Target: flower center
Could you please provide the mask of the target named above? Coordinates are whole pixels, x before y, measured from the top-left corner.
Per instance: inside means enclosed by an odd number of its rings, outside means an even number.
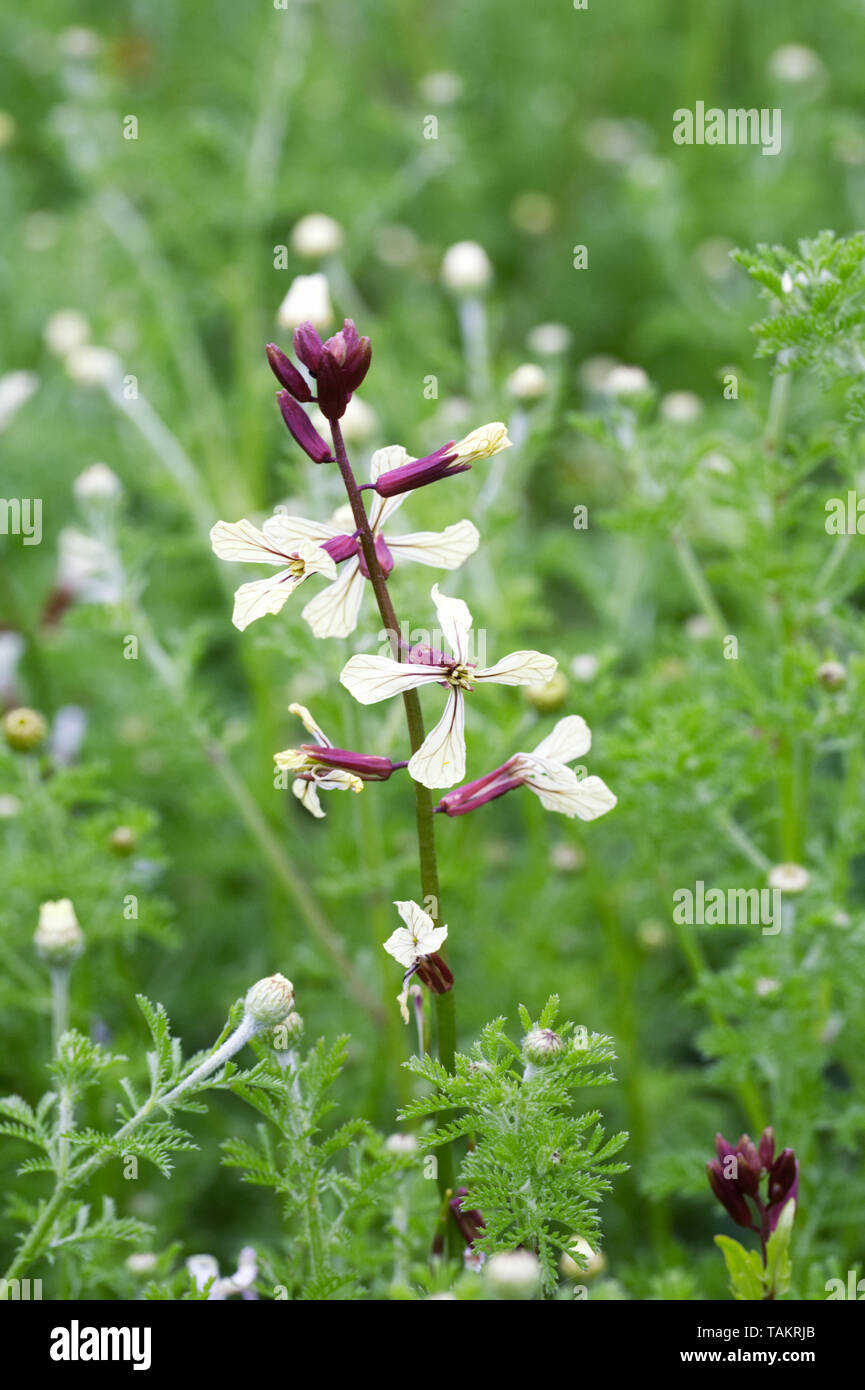
[[[471,672],[473,668],[463,662],[452,667],[446,678],[448,684],[455,688],[471,691],[473,688],[470,681]]]
[[[292,577],[297,578],[301,578],[305,572],[305,562],[299,558],[293,558],[290,562],[289,567],[289,571]]]

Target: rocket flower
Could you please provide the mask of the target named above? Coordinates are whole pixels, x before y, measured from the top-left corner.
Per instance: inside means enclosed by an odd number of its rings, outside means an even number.
[[[464,601],[444,596],[435,584],[431,592],[437,611],[439,624],[452,654],[425,648],[410,648],[406,662],[378,655],[353,655],[341,672],[340,681],[361,704],[370,704],[402,694],[405,690],[434,682],[448,689],[445,712],[407,764],[412,778],[430,788],[449,787],[460,781],[465,774],[465,694],[472,691],[477,681],[521,686],[547,683],[558,665],[555,658],[533,650],[513,652],[491,667],[479,669],[468,660],[472,617]]]
[[[453,976],[444,960],[437,953],[449,934],[447,926],[436,927],[432,918],[413,900],[393,902],[406,925],[395,930],[384,944],[384,949],[405,968],[403,987],[398,1000],[403,1021],[408,1024],[409,1016],[407,1004],[409,983],[414,974],[435,993],[447,993],[453,986]]]
[[[568,763],[588,752],[591,746],[591,732],[582,717],[571,715],[560,720],[549,735],[530,753],[518,752],[493,771],[446,794],[435,809],[450,816],[465,814],[520,786],[526,786],[537,795],[545,809],[589,822],[606,813],[617,804],[617,799],[599,776],[579,778]]]
[[[334,581],[338,577],[332,556],[310,538],[311,523],[303,523],[303,532],[298,521],[276,514],[266,520],[260,530],[245,518],[233,524],[219,520],[210,531],[211,546],[218,558],[230,561],[271,565],[277,568],[277,573],[264,579],[245,583],[236,590],[232,622],[241,632],[253,621],[267,614],[277,614],[297,587],[312,574],[319,573]]]
[[[350,790],[356,793],[362,792],[364,780],[383,781],[388,779],[393,771],[406,764],[393,763],[388,758],[362,754],[335,747],[314,719],[307,708],[297,703],[292,703],[288,710],[299,717],[314,741],[274,754],[274,763],[279,769],[293,771],[298,774],[292,786],[293,793],[305,808],[316,818],[324,818],[317,792],[327,790]]]

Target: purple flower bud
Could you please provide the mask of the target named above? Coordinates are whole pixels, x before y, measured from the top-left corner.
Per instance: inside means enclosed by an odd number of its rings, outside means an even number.
[[[320,547],[328,552],[335,563],[339,563],[355,555],[358,550],[358,543],[356,535],[341,534],[322,543]]]
[[[299,325],[294,333],[293,340],[296,355],[312,374],[316,375],[323,350],[322,340],[312,324],[308,321]]]
[[[759,1145],[759,1155],[763,1169],[771,1169],[774,1155],[774,1135],[772,1127],[767,1127],[762,1134]]]
[[[340,419],[346,410],[350,393],[346,389],[341,368],[326,347],[320,357],[316,375],[317,387],[317,401],[322,414],[331,421]]]
[[[433,992],[439,994],[447,993],[453,988],[454,978],[447,964],[436,951],[420,958],[417,964],[415,972],[419,981],[425,985]]]
[[[470,469],[470,463],[456,463],[457,456],[452,450],[453,446],[451,442],[430,455],[395,468],[381,474],[373,486],[380,496],[389,497],[419,488],[439,480]]]
[[[789,1200],[796,1200],[798,1189],[798,1163],[794,1151],[788,1148],[783,1151],[774,1162],[770,1171],[768,1188],[770,1229],[775,1229],[782,1210]]]
[[[713,1160],[706,1165],[709,1182],[715,1195],[737,1225],[747,1228],[753,1228],[753,1223],[750,1211],[744,1197],[732,1180],[725,1178],[719,1160]]]
[[[735,1147],[729,1144],[720,1132],[715,1135],[715,1147],[717,1155],[721,1159],[731,1156],[735,1153]]]
[[[386,578],[390,574],[394,566],[393,556],[383,536],[377,535],[374,544],[377,560]],[[368,567],[362,548],[358,548],[359,566],[361,572],[366,578],[370,578]]]
[[[375,755],[367,755],[348,750],[306,743],[301,745],[301,749],[318,763],[348,771],[368,781],[384,781],[388,779],[397,766],[388,758]]]
[[[510,764],[506,763],[485,776],[465,784],[446,794],[434,809],[438,812],[443,812],[451,817],[468,813],[522,785],[522,778],[509,776]]]
[[[314,428],[305,412],[286,390],[277,393],[277,399],[285,422],[294,439],[313,461],[317,463],[333,461],[333,456],[329,446]]]
[[[284,352],[276,344],[268,344],[266,348],[267,357],[271,368],[278,381],[297,401],[306,403],[312,401],[312,394],[306,381]]]

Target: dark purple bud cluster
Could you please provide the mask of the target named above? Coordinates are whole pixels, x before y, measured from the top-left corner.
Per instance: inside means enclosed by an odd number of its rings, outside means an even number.
[[[783,1209],[788,1202],[796,1200],[798,1189],[798,1162],[792,1149],[784,1149],[776,1158],[773,1129],[766,1128],[757,1147],[746,1133],[734,1147],[719,1133],[715,1139],[717,1158],[707,1164],[707,1173],[712,1190],[737,1225],[759,1232],[764,1243],[776,1228]],[[761,1181],[768,1176],[765,1200],[761,1195]],[[756,1207],[757,1222],[749,1201]]]

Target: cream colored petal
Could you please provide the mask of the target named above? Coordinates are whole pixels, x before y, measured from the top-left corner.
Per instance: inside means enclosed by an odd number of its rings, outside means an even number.
[[[289,705],[288,710],[301,720],[305,729],[311,734],[319,745],[325,747],[333,747],[332,743],[327,737],[312,716],[310,712],[304,705],[294,702]]]
[[[295,576],[287,569],[273,576],[241,585],[235,592],[232,622],[241,632],[252,622],[263,616],[280,612],[290,595],[302,580],[303,576]]]
[[[471,461],[492,456],[513,445],[507,434],[507,426],[501,422],[492,422],[478,428],[454,445],[454,451],[462,461]]]
[[[539,757],[563,763],[568,763],[585,754],[591,749],[591,733],[583,717],[571,715],[564,718],[557,723],[549,735],[535,748],[534,753]]]
[[[477,550],[480,538],[477,528],[468,520],[463,520],[447,527],[443,532],[422,532],[387,538],[388,547],[396,556],[427,565],[450,569],[456,569]]]
[[[464,691],[452,687],[442,719],[429,733],[420,747],[408,763],[408,772],[413,779],[430,788],[447,788],[462,780],[465,774],[466,754],[464,732]]]
[[[406,969],[411,968],[417,958],[414,940],[411,933],[404,927],[396,929],[383,945],[385,950]]]
[[[301,611],[317,639],[347,637],[356,628],[366,580],[360,572],[358,559],[353,557],[344,562],[335,582],[315,596]]]
[[[210,539],[214,553],[223,560],[284,565],[289,556],[248,520],[243,519],[233,524],[220,520],[211,528]]]
[[[545,684],[551,679],[559,664],[555,658],[533,650],[522,650],[511,653],[493,666],[473,673],[473,679],[490,681],[507,685],[528,685]]]
[[[324,818],[324,813],[322,809],[315,785],[312,781],[297,779],[292,786],[292,792],[305,808],[316,818]]]
[[[356,655],[347,662],[340,675],[340,681],[361,704],[372,704],[399,694],[405,690],[429,683],[441,681],[446,673],[446,668],[415,663],[400,663],[390,658],[371,655]]]
[[[568,768],[557,762],[535,770],[534,775],[526,775],[525,785],[537,795],[546,809],[561,813],[571,818],[577,817],[584,821],[591,821],[608,812],[617,804],[617,799],[600,777],[592,776],[580,779]]]
[[[270,544],[286,553],[292,553],[299,543],[305,541],[320,545],[340,534],[332,525],[300,517],[277,512],[267,519],[263,524],[262,531]]]
[[[434,930],[435,926],[433,918],[413,900],[394,900],[393,904],[396,908],[406,927],[414,938]]]
[[[301,749],[288,748],[277,752],[273,755],[274,765],[282,770],[297,771],[311,766],[310,755]]]
[[[472,625],[472,616],[464,601],[441,594],[438,585],[434,585],[431,591],[431,595],[436,608],[438,620],[441,630],[457,661],[464,662],[468,660],[469,642],[469,635]]]
[[[393,469],[414,461],[402,445],[385,446],[373,453],[370,463],[370,481],[375,483],[382,474]]]
[[[304,562],[305,570],[304,578],[309,573],[320,573],[334,582],[337,577],[337,568],[332,556],[319,545],[308,540],[301,539],[295,545],[293,554]]]

